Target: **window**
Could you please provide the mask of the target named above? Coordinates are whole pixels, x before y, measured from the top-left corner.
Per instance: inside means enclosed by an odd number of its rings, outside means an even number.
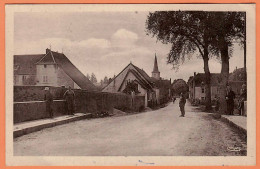
[[[22,78],[23,82],[26,81],[27,78],[26,75],[23,75]]]
[[[43,76],[43,83],[47,83],[48,81],[48,80],[47,76]]]
[[[202,93],[206,92],[205,91],[205,89],[204,88],[200,88],[202,89]]]
[[[24,75],[22,77],[22,83],[25,84],[27,79],[27,77],[28,76]]]
[[[44,64],[44,68],[47,68],[47,66],[48,65]]]

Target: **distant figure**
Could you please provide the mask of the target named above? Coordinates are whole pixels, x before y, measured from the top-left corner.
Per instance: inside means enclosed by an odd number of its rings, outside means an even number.
[[[219,110],[220,104],[219,97],[217,96],[215,96],[215,111],[218,112]]]
[[[134,101],[135,93],[133,89],[131,92],[131,102],[132,108],[134,105]]]
[[[229,115],[233,115],[234,108],[234,104],[235,94],[232,90],[232,89],[228,84],[227,86],[226,100],[227,106],[227,114]]]
[[[173,96],[172,100],[173,102],[173,104],[176,100],[177,99]]]
[[[46,103],[46,113],[47,111],[51,119],[52,117],[53,119],[53,108],[52,110],[53,97],[51,93],[50,92],[49,87],[45,87],[44,91],[45,89],[44,99]]]
[[[64,94],[64,97],[66,101],[67,105],[68,113],[70,115],[74,115],[74,105],[75,93],[72,91],[70,85],[68,89]]]
[[[180,117],[184,117],[185,115],[185,109],[184,108],[186,103],[186,99],[183,93],[182,94],[181,92],[180,97],[179,105],[181,113]]]
[[[246,84],[243,84],[241,90],[240,91],[240,95],[238,109],[240,113],[240,115],[244,115],[244,101],[248,100],[247,99],[247,89]]]

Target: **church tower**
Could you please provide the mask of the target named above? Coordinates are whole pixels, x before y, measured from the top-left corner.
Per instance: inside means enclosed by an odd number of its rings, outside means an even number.
[[[154,66],[152,73],[152,77],[158,80],[160,80],[160,73],[158,67],[156,54],[155,52]]]

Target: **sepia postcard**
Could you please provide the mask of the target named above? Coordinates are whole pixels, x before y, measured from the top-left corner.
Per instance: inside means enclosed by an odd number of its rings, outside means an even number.
[[[6,12],[6,144],[6,166],[239,166],[252,166],[256,164],[256,41],[255,4],[43,4],[10,4],[5,6]]]

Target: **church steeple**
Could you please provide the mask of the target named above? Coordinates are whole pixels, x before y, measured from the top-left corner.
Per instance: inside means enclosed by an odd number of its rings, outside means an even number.
[[[158,80],[160,79],[160,73],[158,68],[157,57],[155,52],[154,66],[152,73],[152,77]]]

